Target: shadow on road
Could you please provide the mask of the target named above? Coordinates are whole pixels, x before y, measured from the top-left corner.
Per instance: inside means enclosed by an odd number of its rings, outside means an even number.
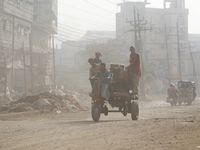
[[[83,120],[79,121],[74,121],[66,122],[68,121],[64,122],[57,122],[56,125],[81,125],[96,124],[106,123],[115,122],[120,122],[131,121],[129,120],[100,120],[99,122],[95,122],[91,120]]]

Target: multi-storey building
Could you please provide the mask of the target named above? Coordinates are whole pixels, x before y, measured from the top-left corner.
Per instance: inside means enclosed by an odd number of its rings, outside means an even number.
[[[147,1],[143,2],[126,2],[119,4],[120,9],[116,16],[116,33],[118,37],[127,31],[130,31],[119,39],[127,43],[127,50],[129,45],[133,45],[135,40],[134,32],[130,32],[135,28],[132,26],[134,23],[134,9],[139,12],[140,20],[146,20],[142,23],[147,23],[147,25],[152,27],[151,31],[149,30],[142,32],[143,42],[145,41],[145,44],[143,46],[144,57],[146,62],[150,62],[154,63],[155,72],[157,76],[163,78],[168,78],[167,61],[167,53],[169,54],[170,74],[171,78],[177,77],[179,73],[178,53],[177,30],[177,22],[178,24],[178,28],[180,47],[180,53],[182,60],[181,59],[182,73],[183,79],[188,79],[190,75],[189,73],[188,58],[188,51],[189,53],[188,46],[188,9],[185,9],[185,0],[164,0],[164,9],[152,8],[147,8],[146,5],[148,5]],[[167,37],[168,53],[166,49],[165,30],[165,24],[166,26],[166,35]]]
[[[51,34],[57,34],[57,0],[0,0],[0,44],[1,48],[0,49],[1,53],[5,53],[6,57],[7,66],[9,71],[7,72],[8,78],[8,82],[9,88],[20,91],[24,91],[24,63],[22,47],[22,43],[24,43],[25,58],[26,68],[25,66],[26,74],[27,90],[30,86],[31,82],[30,77],[31,79],[30,69],[32,65],[32,69],[33,84],[40,84],[46,85],[48,79],[50,75],[50,69],[49,65],[50,61],[51,39]],[[30,60],[32,56],[32,64]],[[4,59],[0,58],[2,62]]]
[[[52,75],[51,62],[52,55],[51,48],[51,35],[53,34],[57,34],[57,19],[58,15],[57,4],[57,0],[34,0],[34,12],[32,25],[32,29],[31,36],[32,34],[33,64],[36,66],[37,70],[37,75],[38,79],[36,80],[37,84],[43,83],[44,87],[45,87],[52,84],[51,80],[53,79]]]
[[[18,88],[18,90],[22,90],[22,87],[23,83],[21,79],[20,73],[23,67],[22,64],[23,64],[22,57],[22,41],[24,44],[24,49],[27,53],[29,45],[29,35],[31,32],[31,25],[33,13],[33,0],[25,1],[2,0],[0,3],[0,11],[1,9],[0,16],[0,38],[1,54],[5,53],[4,54],[6,58],[6,62],[9,69],[8,70],[6,74],[4,71],[0,71],[2,72],[2,78],[5,78],[5,75],[9,76],[8,77],[8,86],[11,88]],[[26,57],[27,59],[25,60],[28,60],[28,56]],[[5,59],[1,59],[2,62]],[[2,69],[0,70],[6,70],[4,69],[0,68]],[[16,78],[20,80],[15,80]],[[13,63],[13,68],[12,66]]]

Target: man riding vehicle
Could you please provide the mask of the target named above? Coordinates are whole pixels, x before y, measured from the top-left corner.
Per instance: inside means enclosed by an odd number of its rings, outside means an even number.
[[[109,89],[108,89],[110,82],[110,73],[107,69],[106,71],[106,65],[105,63],[101,63],[100,66],[100,71],[98,71],[96,75],[93,77],[91,78],[93,79],[98,78],[100,81],[95,81],[93,86],[92,95],[96,95],[94,96],[98,95],[98,83],[100,82],[100,85],[101,89],[100,87],[101,97],[104,98],[106,100],[108,100],[110,96]]]
[[[91,58],[87,61],[90,63],[91,67],[89,73],[89,79],[90,79],[97,74],[97,73],[100,69],[100,66],[96,64],[93,58]],[[90,81],[92,88],[94,84],[94,80],[90,80]]]
[[[168,93],[169,98],[173,98],[178,99],[177,92],[177,90],[174,84],[172,83],[171,82],[170,86],[167,91]]]
[[[167,102],[171,104],[171,106],[176,106],[176,105],[178,101],[178,94],[177,96],[178,91],[173,83],[171,83],[170,86],[167,91],[168,95],[166,102]]]

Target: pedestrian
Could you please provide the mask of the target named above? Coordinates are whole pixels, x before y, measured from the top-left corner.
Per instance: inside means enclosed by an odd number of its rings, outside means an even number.
[[[138,53],[136,53],[135,48],[136,47],[132,46],[130,48],[131,55],[130,53],[129,63],[130,62],[129,68],[131,73],[132,87],[132,91],[134,96],[138,96],[138,89],[139,83],[139,79],[141,76],[140,61],[140,57]]]

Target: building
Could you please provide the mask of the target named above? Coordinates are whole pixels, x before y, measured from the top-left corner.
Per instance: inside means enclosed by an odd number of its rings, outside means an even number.
[[[189,34],[189,41],[191,48],[192,55],[194,63],[194,65],[193,67],[192,60],[191,61],[190,65],[191,73],[194,75],[191,77],[195,82],[197,76],[198,82],[199,84],[200,82],[199,83],[200,77],[200,68],[199,63],[200,65],[200,58],[199,60],[200,56],[200,34]],[[195,72],[196,70],[196,78],[195,76]],[[194,70],[195,68],[195,71]]]
[[[5,54],[6,58],[7,67],[8,85],[9,89],[13,89],[21,92],[30,89],[31,85],[42,84],[46,86],[49,80],[47,76],[51,77],[50,76],[50,69],[49,65],[50,61],[50,56],[51,34],[57,34],[57,0],[0,0],[0,11],[1,9],[0,18],[0,52]],[[4,59],[0,58],[0,61],[4,61]],[[24,67],[24,61],[25,63],[25,70]],[[32,76],[32,82],[30,81]],[[25,82],[26,84],[26,90],[25,87]]]
[[[189,72],[189,65],[187,65],[189,60],[188,55],[187,55],[189,51],[188,46],[188,13],[189,13],[188,9],[185,9],[185,0],[164,0],[164,9],[152,8],[147,8],[148,3],[147,1],[143,2],[126,2],[119,4],[119,11],[116,15],[116,33],[118,37],[127,31],[130,31],[119,39],[126,42],[128,46],[129,45],[133,45],[135,40],[135,36],[133,31],[134,29],[134,10],[139,13],[140,20],[144,20],[145,25],[148,29],[152,28],[152,30],[147,30],[142,33],[142,41],[146,41],[145,42],[142,47],[144,56],[146,62],[154,64],[155,72],[158,78],[165,79],[169,78],[167,67],[167,53],[169,54],[170,74],[170,78],[174,79],[179,77],[178,49],[177,26],[178,21],[178,28],[180,48],[182,75],[183,79],[188,79],[191,75]],[[166,49],[165,30],[165,24],[166,26],[166,34],[167,40],[168,50]]]
[[[36,74],[36,78],[34,82],[34,84],[41,84],[41,82],[46,89],[48,87],[46,86],[51,86],[53,82],[51,81],[53,80],[51,60],[53,56],[52,54],[51,43],[51,35],[53,34],[57,34],[57,30],[58,6],[58,1],[56,0],[34,0],[34,12],[32,25],[32,29],[31,36],[32,40],[33,66],[37,66],[35,68],[37,72]]]
[[[21,77],[19,74],[23,68],[22,53],[22,41],[24,44],[24,50],[28,52],[29,42],[29,35],[31,32],[31,25],[33,13],[33,0],[25,1],[20,1],[2,0],[0,3],[0,8],[1,12],[0,19],[0,38],[1,54],[5,53],[4,54],[6,58],[6,66],[10,69],[7,69],[7,73],[3,74],[8,76],[8,87],[14,89],[18,88],[19,91],[22,91],[23,88],[19,86],[21,85],[19,84],[24,85],[23,74]],[[17,77],[18,80],[14,80],[17,79],[13,77]],[[4,61],[4,59],[1,60]]]

